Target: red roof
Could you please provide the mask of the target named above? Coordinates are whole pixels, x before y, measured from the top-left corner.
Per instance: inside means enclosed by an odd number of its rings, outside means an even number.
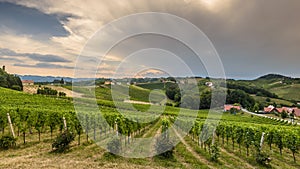
[[[292,112],[294,108],[284,107],[280,108],[276,108],[279,113],[282,113],[284,111],[288,113],[292,113]]]
[[[276,109],[274,108],[268,107],[264,107],[264,112],[268,112],[269,113],[273,111],[274,110]]]
[[[295,116],[300,117],[300,109],[296,108],[295,107],[294,112]]]
[[[22,80],[22,83],[34,83],[34,81],[32,80]]]
[[[238,109],[236,110],[241,110],[241,107],[240,106],[228,105],[224,105],[224,109],[225,111],[229,111],[233,108]]]
[[[294,111],[295,116],[300,117],[300,109],[299,109],[295,107],[291,108],[292,107],[288,107],[276,108],[272,107],[268,106],[270,107],[264,107],[264,112],[268,112],[269,113],[273,111],[278,111],[276,112],[282,113],[284,111],[287,113],[292,113]]]

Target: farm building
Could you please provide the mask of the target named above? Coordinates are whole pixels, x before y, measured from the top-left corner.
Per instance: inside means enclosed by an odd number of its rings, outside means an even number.
[[[268,107],[264,107],[264,113],[267,113],[278,112],[278,111],[274,106],[270,105]]]
[[[23,86],[34,85],[34,81],[32,80],[22,80],[22,84]]]
[[[227,111],[231,111],[229,110],[234,109],[241,110],[241,106],[229,105],[224,105],[224,111],[226,112]]]
[[[264,108],[264,113],[270,113],[274,112],[281,113],[284,111],[289,114],[294,113],[295,116],[300,117],[300,109],[299,109],[295,107],[289,107],[275,108],[275,107],[271,105],[269,106]]]

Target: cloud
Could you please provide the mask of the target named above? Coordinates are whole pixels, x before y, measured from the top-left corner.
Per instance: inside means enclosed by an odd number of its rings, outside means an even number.
[[[42,39],[46,40],[54,36],[68,36],[69,33],[64,29],[62,23],[58,20],[66,17],[62,16],[58,17],[57,14],[46,14],[34,8],[29,8],[24,6],[6,2],[0,2],[0,22],[1,24],[0,29],[5,27],[12,29],[20,35],[24,34],[31,35],[32,38],[41,40]]]
[[[22,60],[15,58],[3,56],[0,55],[0,60],[7,61],[11,61],[22,62]]]
[[[48,63],[38,63],[33,65],[25,64],[24,64],[17,63],[13,65],[16,66],[21,67],[36,68],[41,68],[56,69],[74,69],[74,67],[61,65]]]
[[[63,58],[59,56],[48,54],[45,55],[36,53],[18,53],[9,49],[1,48],[0,49],[0,56],[10,56],[23,57],[27,57],[35,61],[48,62],[70,62],[70,61]]]
[[[28,35],[23,35],[3,29],[0,33],[0,46],[21,53],[36,53],[44,55],[49,54],[62,57],[67,60],[73,61],[89,39],[99,28],[109,22],[123,16],[140,12],[164,12],[173,14],[186,19],[194,24],[202,30],[211,40],[219,53],[224,64],[227,75],[231,77],[251,77],[270,72],[281,72],[292,76],[298,74],[300,34],[299,9],[300,1],[294,0],[289,1],[273,0],[268,0],[264,1],[258,0],[247,1],[237,0],[198,0],[164,0],[160,1],[136,0],[117,0],[105,1],[81,0],[67,1],[63,3],[59,1],[44,1],[28,0],[24,1],[14,0],[8,0],[10,2],[30,8],[36,9],[44,14],[57,17],[60,24],[69,34],[65,36],[56,36],[55,34],[46,41],[39,41]],[[133,45],[147,46],[148,41],[140,41],[137,43],[130,44]],[[122,54],[116,52],[111,54],[118,57]],[[133,48],[128,45],[123,48]],[[136,25],[132,25],[133,30]],[[173,65],[169,61],[168,64]]]

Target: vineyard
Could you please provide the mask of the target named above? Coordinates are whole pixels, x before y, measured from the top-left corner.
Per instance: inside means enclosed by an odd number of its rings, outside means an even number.
[[[69,98],[60,98],[38,95],[32,95],[8,89],[0,88],[0,138],[12,135],[7,113],[9,114],[16,138],[16,145],[12,145],[8,150],[0,150],[1,161],[0,168],[117,168],[237,168],[285,168],[300,168],[299,150],[300,144],[300,127],[283,121],[255,116],[242,113],[235,114],[224,113],[220,121],[216,123],[217,117],[209,116],[211,123],[205,123],[208,116],[208,110],[197,111],[166,106],[162,114],[158,113],[162,107],[157,105],[133,105],[124,102],[117,105],[109,99],[96,101],[100,112],[91,111],[87,105],[85,110],[76,114],[73,105],[73,100]],[[54,153],[53,148],[53,141],[67,131],[74,135],[74,141],[70,143],[70,148],[62,153]],[[179,141],[177,145],[160,155],[154,155],[164,147],[177,140]],[[134,159],[121,157],[136,154],[143,156],[151,154],[156,156]],[[154,138],[149,141],[141,142],[138,147],[134,147],[140,138]],[[122,156],[113,155],[97,145],[104,145],[108,150]],[[108,92],[106,88],[95,90],[103,93]],[[107,98],[111,98],[110,93],[106,93]],[[188,131],[187,136],[184,131]],[[18,161],[18,165],[14,165]]]

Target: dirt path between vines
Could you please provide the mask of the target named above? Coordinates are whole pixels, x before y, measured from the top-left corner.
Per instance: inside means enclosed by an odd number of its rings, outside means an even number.
[[[208,167],[213,169],[214,167],[210,165],[208,160],[202,157],[196,152],[192,149],[192,148],[182,137],[178,132],[179,131],[176,131],[173,127],[173,129],[175,133],[182,143],[183,144],[184,144],[187,150],[196,158],[202,163],[206,165]]]
[[[246,161],[242,159],[234,154],[229,152],[223,148],[221,146],[220,148],[221,152],[227,154],[225,155],[232,157],[230,158],[238,159],[236,160],[241,161],[242,164],[245,164],[245,167],[253,169],[255,169],[255,167],[250,164]]]

